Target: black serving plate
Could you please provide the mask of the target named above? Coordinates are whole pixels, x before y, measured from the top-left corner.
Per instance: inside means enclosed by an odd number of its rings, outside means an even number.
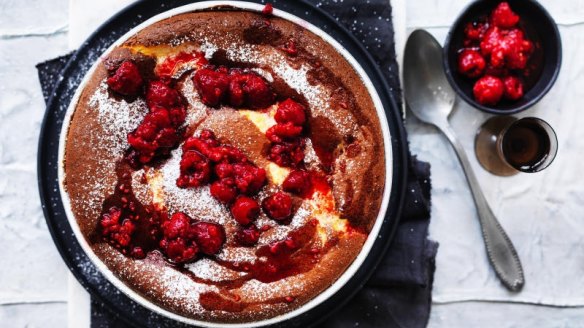
[[[173,0],[161,2],[157,0],[143,0],[130,5],[110,19],[94,32],[72,56],[62,71],[62,77],[57,81],[49,99],[40,135],[38,155],[38,181],[43,209],[50,232],[61,255],[74,276],[89,293],[129,324],[142,327],[180,327],[188,326],[153,312],[136,303],[116,288],[101,274],[82,249],[77,240],[67,219],[59,191],[58,172],[58,159],[59,139],[64,117],[73,96],[85,74],[111,44],[131,29],[151,17],[170,9],[198,1],[186,0]],[[361,65],[368,75],[376,88],[385,109],[391,134],[391,144],[393,152],[393,168],[392,187],[388,210],[380,231],[369,254],[362,265],[351,279],[336,293],[327,300],[314,308],[290,320],[276,324],[277,327],[304,327],[316,324],[347,302],[364,284],[373,272],[388,247],[399,220],[403,199],[405,195],[406,178],[407,144],[399,108],[388,84],[379,68],[360,42],[333,18],[327,13],[304,1],[294,1],[272,0],[274,7],[306,19],[329,34],[349,51]],[[252,0],[251,2],[263,3],[262,1]]]

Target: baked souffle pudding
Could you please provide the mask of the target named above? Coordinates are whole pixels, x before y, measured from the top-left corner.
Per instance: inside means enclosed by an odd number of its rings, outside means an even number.
[[[100,261],[131,290],[158,307],[187,318],[218,323],[240,323],[268,319],[297,309],[330,287],[356,258],[377,219],[384,190],[386,162],[380,123],[371,95],[357,72],[337,50],[314,33],[290,21],[271,15],[269,6],[263,13],[227,7],[177,14],[143,28],[101,57],[81,91],[65,129],[62,184],[69,199],[71,212],[83,238]]]

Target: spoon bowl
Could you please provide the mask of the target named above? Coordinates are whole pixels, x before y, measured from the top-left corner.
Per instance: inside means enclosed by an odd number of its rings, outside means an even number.
[[[415,30],[410,36],[407,41],[404,57],[404,91],[410,110],[423,122],[431,124],[442,123],[446,121],[451,112],[456,99],[456,94],[450,85],[444,72],[442,65],[442,48],[434,38],[427,32],[423,30]]]

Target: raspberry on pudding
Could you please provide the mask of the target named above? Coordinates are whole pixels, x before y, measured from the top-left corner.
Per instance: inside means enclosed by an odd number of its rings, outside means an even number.
[[[244,226],[248,226],[250,224],[257,218],[260,213],[260,209],[259,205],[257,201],[251,198],[244,196],[239,196],[231,207],[231,212],[235,220],[240,224]]]
[[[267,216],[277,221],[284,221],[289,219],[292,215],[292,198],[288,194],[281,192],[277,192],[264,200],[262,204],[263,209]]]
[[[357,71],[337,50],[314,33],[274,15],[268,5],[264,13],[232,9],[187,12],[153,23],[123,40],[98,62],[71,108],[74,114],[64,127],[63,186],[70,199],[73,220],[90,249],[85,250],[114,274],[116,286],[132,290],[153,305],[183,317],[215,323],[247,323],[276,317],[299,308],[333,285],[359,255],[378,216],[385,183],[386,162],[381,127],[373,99]],[[484,74],[489,68],[489,60],[476,50],[464,68],[472,75]],[[500,96],[510,100],[522,93],[520,82],[498,76],[501,82]],[[503,16],[500,24],[509,24],[509,17]],[[489,88],[480,91],[488,97]],[[517,33],[515,44],[522,39]]]
[[[283,190],[289,192],[296,194],[300,196],[307,196],[310,191],[312,187],[312,183],[310,175],[308,172],[300,170],[293,171],[287,176],[282,185]]]
[[[143,85],[143,79],[140,73],[136,64],[129,60],[123,62],[117,69],[114,74],[114,75],[108,78],[107,81],[108,86],[114,91],[122,95],[129,96],[136,96],[140,91]]]
[[[222,103],[226,103],[234,107],[247,107],[256,109],[265,108],[271,105],[274,100],[274,94],[266,81],[260,76],[254,72],[235,69],[229,70],[225,67],[220,67],[216,69],[210,68],[199,69],[194,75],[193,81],[201,96],[202,102],[209,106],[215,107]]]

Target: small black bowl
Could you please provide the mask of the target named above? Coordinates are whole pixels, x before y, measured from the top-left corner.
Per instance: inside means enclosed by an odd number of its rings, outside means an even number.
[[[507,0],[512,10],[521,17],[519,25],[524,31],[526,38],[532,41],[534,45],[534,51],[527,65],[535,68],[529,78],[525,80],[524,94],[522,98],[516,101],[501,100],[496,106],[489,106],[478,103],[474,98],[472,89],[476,79],[470,79],[459,73],[457,68],[458,52],[463,47],[464,31],[466,24],[488,15],[502,0],[478,0],[471,3],[454,22],[445,41],[443,62],[446,75],[454,90],[467,102],[473,106],[487,113],[507,115],[523,111],[537,103],[551,88],[559,74],[562,58],[561,39],[556,23],[546,10],[535,0]]]

